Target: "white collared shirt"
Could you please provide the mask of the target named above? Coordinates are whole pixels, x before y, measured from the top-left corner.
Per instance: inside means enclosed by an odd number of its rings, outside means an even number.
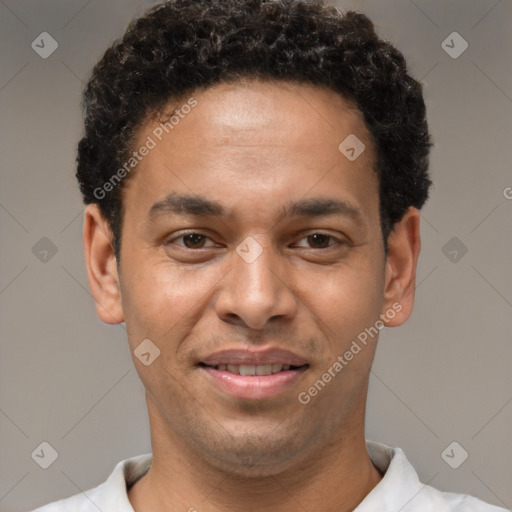
[[[382,479],[353,512],[508,512],[506,509],[490,505],[470,495],[442,492],[430,486],[421,483],[416,472],[400,448],[393,448],[383,444],[367,440],[366,444],[369,455],[375,465],[384,475]],[[146,473],[151,466],[152,454],[145,454],[119,462],[112,473],[105,482],[94,488],[66,499],[57,501],[36,509],[32,512],[99,512],[134,512],[127,495],[127,489]]]

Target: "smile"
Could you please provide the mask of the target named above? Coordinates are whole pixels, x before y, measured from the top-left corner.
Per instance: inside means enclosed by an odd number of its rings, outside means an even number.
[[[238,365],[232,364],[221,364],[214,366],[209,366],[202,364],[198,367],[205,375],[209,381],[209,384],[233,398],[247,400],[267,400],[278,396],[297,388],[303,376],[307,371],[310,365],[294,366],[287,364],[273,363],[271,364],[252,365],[242,364]]]
[[[216,366],[210,366],[210,368],[221,371],[225,371],[233,374],[245,376],[264,376],[279,373],[284,371],[295,370],[301,367],[286,364],[274,363],[272,364],[253,365],[245,364],[220,364]]]

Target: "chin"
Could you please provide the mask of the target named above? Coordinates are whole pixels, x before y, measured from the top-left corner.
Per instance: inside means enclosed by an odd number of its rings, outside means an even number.
[[[250,431],[243,432],[239,429],[211,432],[207,439],[202,437],[196,444],[200,449],[200,457],[208,461],[210,465],[233,476],[246,477],[261,477],[277,475],[297,464],[297,460],[306,457],[307,445],[311,444],[311,439],[289,429],[274,426],[274,430],[268,429],[265,433]]]

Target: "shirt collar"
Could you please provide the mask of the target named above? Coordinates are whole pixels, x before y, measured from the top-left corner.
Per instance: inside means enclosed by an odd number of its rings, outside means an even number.
[[[373,512],[377,510],[384,512],[401,510],[419,494],[425,486],[420,482],[416,472],[400,448],[394,448],[381,443],[367,440],[366,445],[369,456],[375,465],[384,475],[382,479],[353,512]],[[153,455],[149,453],[124,460],[118,463],[112,473],[102,486],[96,502],[97,506],[104,512],[134,512],[128,498],[127,490],[150,469]]]
[[[151,466],[153,454],[149,453],[130,458],[119,462],[112,473],[103,485],[95,503],[104,512],[134,512],[132,507],[128,498],[127,490],[138,480],[144,476]]]
[[[403,510],[422,490],[425,486],[420,481],[416,472],[400,448],[394,448],[381,443],[366,440],[367,450],[372,461],[375,465],[384,475],[382,479],[353,512],[373,512],[377,510],[384,512]]]

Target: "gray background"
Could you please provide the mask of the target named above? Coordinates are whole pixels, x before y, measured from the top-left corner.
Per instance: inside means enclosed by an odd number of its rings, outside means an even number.
[[[412,74],[424,82],[430,124],[436,146],[432,156],[432,175],[435,183],[430,200],[422,213],[422,243],[414,314],[403,327],[383,331],[371,379],[366,437],[403,448],[424,482],[444,490],[469,493],[506,508],[512,507],[511,467],[512,451],[511,323],[512,309],[512,203],[511,140],[512,97],[511,48],[512,4],[511,0],[447,1],[371,0],[338,2],[340,6],[362,10],[374,20],[380,33],[398,45],[407,58]],[[118,460],[151,451],[143,390],[133,369],[123,326],[104,326],[96,317],[93,300],[88,290],[81,240],[83,208],[74,176],[75,147],[81,135],[80,95],[84,80],[107,46],[123,33],[128,21],[156,2],[81,0],[55,1],[0,1],[1,74],[0,79],[1,158],[0,223],[2,242],[0,276],[1,351],[0,366],[0,511],[20,511],[91,488],[107,478]],[[455,440],[470,454],[458,470],[447,466],[440,453]],[[48,59],[42,59],[30,46],[42,31],[49,32],[60,46]],[[43,440],[58,451],[58,459],[45,471],[30,456]],[[470,44],[467,50],[455,60],[440,45],[455,30]],[[58,250],[44,257],[32,248],[46,236]],[[469,250],[461,259],[463,246]]]

